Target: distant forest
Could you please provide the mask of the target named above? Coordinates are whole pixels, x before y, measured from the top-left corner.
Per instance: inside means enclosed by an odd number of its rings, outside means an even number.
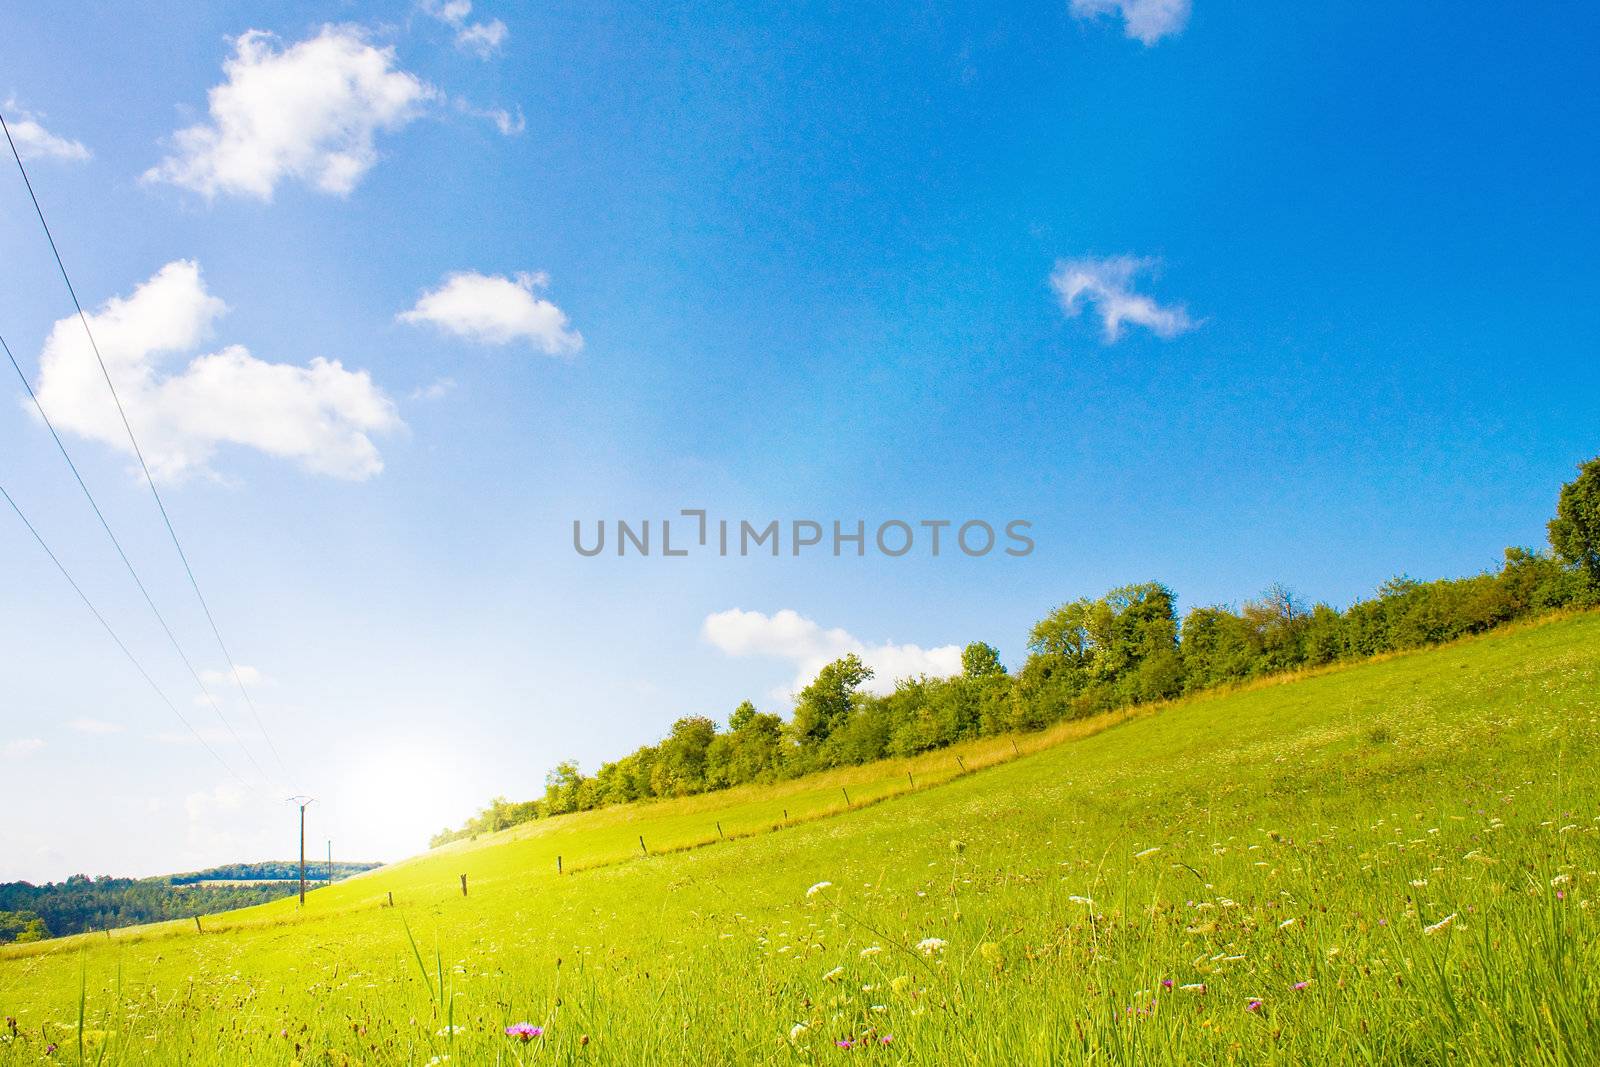
[[[298,892],[299,864],[291,860],[226,865],[195,872],[139,879],[74,875],[62,882],[36,885],[26,882],[0,883],[0,943],[34,941],[84,932],[214,913],[267,902]],[[374,863],[342,862],[331,866],[331,880],[341,880],[379,865]],[[329,864],[307,864],[307,882],[320,884],[330,880]],[[216,882],[241,883],[224,885],[206,884]]]
[[[726,730],[701,715],[678,719],[667,738],[584,775],[574,761],[563,762],[548,774],[544,797],[514,803],[500,796],[462,827],[434,835],[431,846],[509,827],[530,820],[654,797],[678,797],[748,783],[792,778],[815,770],[914,754],[968,739],[1012,731],[1027,731],[1121,707],[1159,701],[1271,675],[1437,644],[1552,611],[1600,606],[1600,457],[1580,465],[1578,478],[1562,487],[1548,531],[1550,551],[1508,547],[1499,567],[1471,577],[1422,581],[1403,575],[1384,582],[1372,599],[1358,601],[1342,611],[1321,603],[1309,606],[1287,587],[1278,584],[1239,606],[1195,606],[1180,618],[1174,591],[1159,582],[1142,582],[1060,605],[1030,630],[1026,660],[1014,675],[1007,672],[993,646],[979,642],[966,646],[960,676],[905,679],[886,697],[861,691],[873,672],[853,654],[829,664],[798,695],[789,721],[745,702],[732,712]]]

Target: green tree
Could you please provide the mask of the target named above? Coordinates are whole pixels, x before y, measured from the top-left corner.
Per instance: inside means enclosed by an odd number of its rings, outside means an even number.
[[[756,707],[750,700],[744,700],[738,706],[729,717],[729,729],[734,732],[738,732],[748,727],[754,720],[758,714]]]
[[[823,667],[816,678],[798,694],[791,728],[796,739],[803,745],[817,746],[848,722],[858,703],[860,686],[874,676],[872,670],[864,665],[856,654],[852,653]]]
[[[994,647],[983,642],[973,642],[966,646],[962,654],[963,676],[969,679],[983,678],[1006,673],[998,652]]]
[[[1559,494],[1556,517],[1548,523],[1548,534],[1551,545],[1561,560],[1581,568],[1592,588],[1600,588],[1600,456],[1579,465],[1579,477],[1563,486]]]

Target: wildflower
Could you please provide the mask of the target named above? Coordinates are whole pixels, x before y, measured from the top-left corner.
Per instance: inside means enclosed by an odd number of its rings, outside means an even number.
[[[813,885],[806,890],[806,897],[813,897],[834,885],[829,881],[822,881]]]
[[[1308,988],[1312,984],[1310,980],[1303,980],[1294,983],[1291,988],[1296,991],[1302,991]]]
[[[879,1042],[881,1046],[888,1046],[892,1044],[894,1039],[892,1034],[887,1034],[880,1037]]]
[[[525,1043],[537,1037],[543,1037],[543,1029],[526,1022],[522,1022],[506,1027],[504,1032],[507,1036],[514,1037]]]
[[[922,939],[915,947],[926,956],[933,956],[942,953],[948,943],[945,939],[934,937]]]
[[[844,973],[845,970],[841,965],[829,971],[822,976],[824,981],[833,982],[838,980]]]
[[[891,980],[890,985],[893,992],[897,994],[904,993],[911,983],[910,977],[905,975],[900,975]]]
[[[1085,896],[1073,895],[1068,897],[1071,902],[1082,904],[1092,908],[1095,905],[1091,898]]]
[[[794,1025],[789,1032],[789,1039],[791,1043],[796,1043],[807,1033],[808,1029],[807,1025],[802,1022]]]
[[[450,1025],[436,1031],[436,1036],[448,1037],[458,1033],[462,1033],[466,1031],[466,1027],[462,1026]]]
[[[1570,874],[1563,873],[1553,877],[1550,881],[1550,886],[1555,887],[1566,884],[1571,881]]]
[[[999,944],[991,941],[986,941],[980,944],[979,951],[981,956],[989,963],[998,965],[1004,962],[1004,954]]]
[[[1179,987],[1181,991],[1203,994],[1207,991],[1204,983],[1192,983],[1183,985]]]
[[[846,1038],[835,1041],[835,1043],[838,1048],[847,1050],[854,1047],[854,1043],[852,1039]]]
[[[1246,1010],[1252,1012],[1258,1012],[1262,1006],[1262,1001],[1258,998],[1251,998],[1246,1006]]]
[[[859,954],[861,958],[867,958],[882,952],[882,947],[878,945],[871,945],[862,949]]]
[[[1167,978],[1161,981],[1162,988],[1171,989],[1174,985],[1174,980]]]
[[[1430,935],[1444,931],[1451,926],[1458,916],[1458,913],[1453,913],[1438,922],[1424,927],[1424,933]]]

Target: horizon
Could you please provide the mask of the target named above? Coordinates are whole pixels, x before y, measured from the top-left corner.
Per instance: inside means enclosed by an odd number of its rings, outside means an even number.
[[[1494,568],[1506,547],[1544,548],[1559,489],[1600,449],[1600,391],[1589,385],[1600,329],[1581,296],[1594,288],[1600,110],[1589,53],[1600,11],[1230,10],[1090,1],[880,10],[627,11],[559,3],[534,12],[480,0],[467,4],[229,4],[174,23],[158,4],[7,16],[0,107],[146,456],[132,454],[8,147],[2,146],[0,331],[211,698],[173,652],[9,367],[0,426],[0,482],[201,738],[189,735],[106,637],[14,516],[1,516],[0,659],[0,881],[178,874],[295,851],[294,792],[309,795],[308,854],[400,860],[499,796],[529,800],[567,758],[591,773],[699,713],[722,723],[744,699],[788,716],[794,692],[826,662],[853,651],[880,677],[959,672],[963,646],[987,641],[1014,670],[1032,625],[1061,603],[1156,579],[1189,607],[1247,602],[1278,581],[1306,600],[1344,608],[1398,575],[1454,578]],[[142,476],[144,458],[231,657],[221,655]],[[779,525],[773,549],[718,553],[716,520]],[[616,523],[647,521],[654,551],[617,554]],[[958,538],[964,522],[989,523],[995,547],[975,555]],[[614,537],[592,558],[574,543],[604,520]],[[1011,522],[1027,522],[1028,552],[1008,555]],[[817,549],[801,551],[799,521],[819,526]],[[862,522],[862,554],[834,539]]]

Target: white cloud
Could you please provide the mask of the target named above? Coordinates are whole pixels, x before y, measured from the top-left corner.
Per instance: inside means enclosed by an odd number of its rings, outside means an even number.
[[[234,671],[230,669],[205,669],[200,672],[201,680],[208,686],[236,685]],[[257,668],[247,665],[237,665],[238,678],[247,688],[269,684],[269,679]]]
[[[6,123],[18,153],[23,160],[52,159],[67,161],[87,161],[92,153],[80,142],[55,135],[46,129],[39,121],[42,116],[26,111],[13,97],[5,103]]]
[[[424,12],[456,30],[455,41],[458,48],[475,53],[480,59],[487,59],[497,53],[509,35],[506,25],[499,18],[477,22],[467,21],[473,9],[470,0],[424,0],[421,7]]]
[[[417,388],[410,394],[409,399],[415,401],[432,401],[442,399],[457,387],[456,381],[448,377],[441,377],[426,386]]]
[[[9,740],[0,745],[0,755],[7,759],[20,759],[41,750],[46,744],[41,738],[33,737]]]
[[[399,129],[420,115],[423,105],[439,97],[438,90],[396,66],[393,49],[372,46],[358,27],[328,25],[318,35],[282,49],[272,34],[251,29],[236,39],[234,56],[224,63],[225,81],[209,90],[209,121],[178,131],[172,138],[177,151],[144,174],[146,180],[171,182],[211,197],[226,192],[270,201],[278,182],[295,178],[329,194],[347,195],[376,161],[375,134]]]
[[[90,718],[78,718],[67,722],[68,728],[78,733],[90,735],[108,735],[124,732],[124,727],[118,724]]]
[[[1099,258],[1091,257],[1059,260],[1050,278],[1051,284],[1059,296],[1063,310],[1070,316],[1076,316],[1089,304],[1101,320],[1106,342],[1113,343],[1120,338],[1124,322],[1143,326],[1160,337],[1170,339],[1199,325],[1191,319],[1182,305],[1163,305],[1133,290],[1134,277],[1155,266],[1155,261],[1126,256]]]
[[[892,693],[896,680],[920,675],[945,676],[961,673],[961,649],[954,645],[925,648],[912,644],[885,643],[869,645],[842,628],[828,629],[790,609],[782,609],[771,615],[736,608],[706,616],[701,633],[708,642],[733,657],[765,657],[789,661],[797,670],[791,689],[775,694],[787,698],[811,682],[824,665],[849,653],[856,653],[875,674],[864,688],[877,693]]]
[[[503,345],[522,339],[550,355],[576,352],[584,346],[581,334],[569,328],[567,316],[554,303],[534,295],[534,290],[549,285],[545,274],[520,273],[511,278],[467,272],[449,274],[437,288],[424,293],[413,308],[397,316],[400,321],[410,324],[430,323],[447,332],[479,343]]]
[[[1177,34],[1185,28],[1190,14],[1191,0],[1070,0],[1070,13],[1079,18],[1090,19],[1105,15],[1119,16],[1123,19],[1125,37],[1138,40],[1148,47],[1153,45],[1163,37]]]
[[[458,112],[467,116],[491,122],[502,136],[511,137],[522,134],[526,129],[526,119],[520,107],[513,112],[504,108],[478,108],[465,98],[457,97],[454,102]]]
[[[93,332],[154,476],[177,481],[192,473],[213,473],[208,465],[219,445],[234,444],[295,461],[306,469],[338,478],[363,479],[382,471],[382,460],[370,435],[402,427],[394,405],[365,371],[346,370],[340,362],[317,358],[304,366],[261,361],[237,344],[195,358],[181,371],[162,373],[161,358],[196,349],[227,307],[207,291],[196,262],[170,262],[127,297],[113,297],[89,316]],[[40,355],[39,400],[58,427],[131,453],[127,436],[80,322],[74,316],[56,322]]]

